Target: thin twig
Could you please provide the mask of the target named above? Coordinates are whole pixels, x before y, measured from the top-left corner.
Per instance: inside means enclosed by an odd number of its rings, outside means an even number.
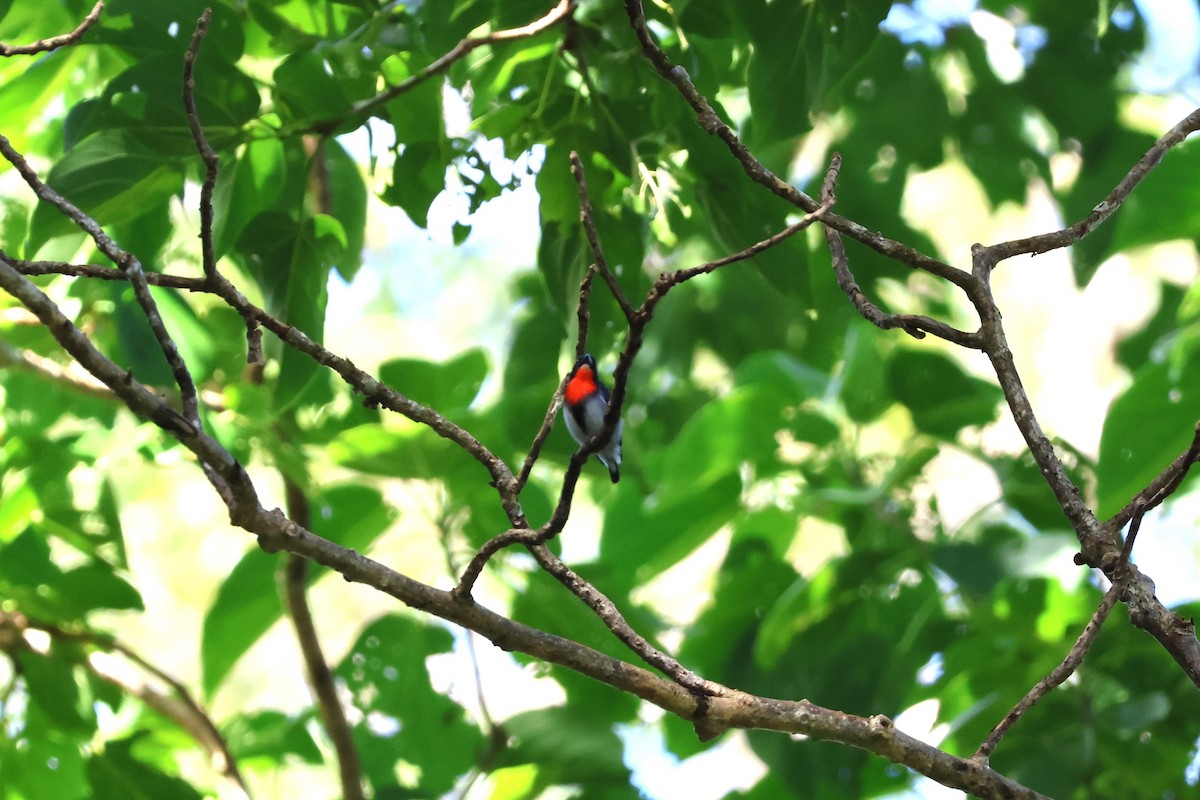
[[[543,569],[554,577],[594,611],[617,638],[647,663],[655,667],[676,682],[695,694],[698,699],[698,706],[694,714],[695,719],[703,717],[706,709],[706,698],[721,695],[726,691],[725,687],[702,678],[681,665],[678,661],[652,645],[632,628],[612,601],[569,567],[543,544],[529,546],[531,553]]]
[[[183,86],[182,98],[191,134],[205,166],[205,177],[202,184],[199,205],[203,270],[207,279],[212,280],[216,277],[215,251],[213,237],[213,224],[214,212],[212,200],[219,169],[219,157],[207,140],[199,115],[195,98],[195,63],[212,18],[212,8],[207,8],[200,16],[184,56]]]
[[[552,429],[561,405],[569,375],[564,375],[549,404],[541,426],[535,436],[516,481],[515,492],[519,494],[527,482],[534,464]],[[598,269],[593,263],[586,271],[580,285],[579,298],[577,309],[578,329],[576,347],[576,360],[583,355],[586,349],[586,339],[590,315],[589,308],[589,300],[592,283]]]
[[[694,720],[701,700],[677,683],[553,634],[524,626],[448,592],[420,583],[356,552],[322,538],[289,520],[282,512],[264,510],[247,475],[220,445],[203,434],[182,441],[200,460],[214,465],[231,489],[222,496],[230,506],[231,521],[256,535],[266,552],[288,551],[335,569],[347,579],[374,587],[407,604],[481,633],[504,650],[518,650],[536,658],[565,667],[642,698],[684,718]],[[944,784],[984,797],[1042,798],[1042,796],[980,765],[955,757],[897,731],[884,717],[864,718],[822,708],[811,703],[774,700],[729,690],[725,695],[710,698],[699,731],[708,739],[731,727],[753,727],[801,734],[863,748],[905,765]],[[0,258],[0,289],[6,290],[39,317],[54,336],[83,366],[119,393],[132,410],[149,419],[160,415],[165,405],[134,381],[124,382],[122,370],[100,353],[39,289]]]
[[[627,321],[632,321],[635,312],[625,295],[615,275],[610,268],[600,244],[598,231],[595,223],[593,206],[588,191],[585,173],[581,159],[576,151],[571,151],[569,156],[571,173],[575,180],[578,188],[581,221],[598,271],[604,279]]]
[[[675,87],[696,114],[699,127],[720,139],[752,180],[801,210],[811,213],[817,210],[819,203],[769,170],[748,150],[728,124],[724,122],[694,85],[684,67],[675,65],[655,41],[649,31],[641,0],[625,0],[625,8],[644,55],[663,79]],[[913,248],[869,230],[854,221],[829,212],[823,220],[825,224],[836,229],[887,257],[946,279],[962,287],[971,278],[969,273],[927,256]]]
[[[219,157],[208,141],[200,119],[195,98],[195,63],[211,22],[212,8],[207,8],[199,18],[184,57],[182,100],[193,140],[205,166],[205,174],[199,199],[200,235],[202,250],[202,264],[206,285],[225,299],[240,297],[240,292],[219,273],[216,264],[214,236],[214,216],[213,197],[219,173]],[[243,318],[247,332],[247,363],[255,374],[260,374],[265,361],[261,344],[261,329],[253,312],[245,303],[229,303]]]
[[[73,277],[83,277],[103,280],[128,282],[129,278],[127,274],[118,270],[100,265],[86,264],[81,265],[54,261],[28,261],[14,258],[4,255],[5,259],[23,274],[36,276],[47,275],[61,275]],[[145,272],[148,285],[186,290],[192,292],[211,292],[204,279],[178,276],[155,272]]]
[[[976,262],[989,270],[1001,261],[1019,254],[1039,254],[1076,243],[1088,235],[1117,210],[1136,187],[1161,161],[1168,150],[1179,144],[1190,134],[1200,129],[1200,109],[1196,109],[1157,140],[1104,199],[1084,218],[1063,229],[1027,238],[1000,243],[987,248],[987,257]]]
[[[196,433],[202,430],[196,386],[179,352],[178,348],[168,332],[150,292],[145,272],[137,258],[119,247],[102,229],[97,222],[44,182],[4,136],[0,134],[0,152],[18,171],[27,184],[41,200],[52,205],[90,236],[99,250],[125,273],[157,343],[168,364],[181,395],[182,417]]]
[[[90,660],[84,662],[92,672],[136,696],[175,722],[209,753],[213,768],[226,780],[233,784],[243,797],[249,797],[248,789],[226,740],[208,713],[183,683],[126,645],[111,636],[84,630],[68,630],[52,623],[29,618],[22,615],[18,618],[20,626],[42,631],[57,639],[79,642],[100,650],[119,654],[170,689],[173,698],[164,695],[150,686],[128,684],[118,676],[99,668]],[[12,623],[15,617],[12,613],[0,612],[0,627]]]
[[[914,338],[921,339],[928,333],[968,348],[979,349],[981,344],[978,334],[965,332],[924,315],[892,314],[885,312],[868,299],[852,274],[841,233],[830,225],[823,225],[838,285],[847,296],[855,308],[865,319],[883,330],[899,328]],[[822,202],[830,205],[835,202],[835,188],[841,165],[841,155],[834,152],[821,193]]]
[[[1029,691],[1005,716],[993,729],[970,759],[986,764],[1001,740],[1018,720],[1043,697],[1064,682],[1080,666],[1095,640],[1101,627],[1125,588],[1121,582],[1114,582],[1104,595],[1098,607],[1064,660],[1045,677],[1032,687]]]
[[[613,377],[613,388],[602,428],[579,448],[568,463],[558,501],[549,520],[536,530],[525,526],[516,526],[494,537],[483,545],[469,564],[454,591],[456,596],[467,597],[487,561],[496,553],[508,547],[519,544],[528,546],[546,543],[561,532],[569,516],[577,481],[587,459],[606,444],[620,417],[630,367],[641,348],[645,329],[652,319],[656,306],[673,287],[700,275],[707,274],[721,267],[751,258],[820,220],[827,207],[819,206],[817,210],[779,232],[736,253],[693,267],[660,274],[641,306],[635,311],[630,325],[627,344],[619,358]]]
[[[29,55],[52,51],[61,47],[76,44],[90,28],[98,22],[104,6],[103,1],[98,1],[77,28],[69,33],[36,41],[30,44],[17,46],[0,43],[0,56]]]
[[[301,133],[315,133],[326,135],[353,121],[413,89],[431,77],[445,72],[456,62],[478,48],[486,45],[532,37],[552,27],[566,18],[574,10],[575,0],[561,0],[544,16],[526,25],[498,31],[482,36],[464,38],[448,52],[424,68],[387,90],[357,103],[342,118],[322,120],[300,130]]]

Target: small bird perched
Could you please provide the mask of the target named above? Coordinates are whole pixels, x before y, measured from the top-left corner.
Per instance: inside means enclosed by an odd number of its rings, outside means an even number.
[[[584,354],[576,362],[571,372],[566,386],[563,416],[568,430],[577,443],[582,445],[601,430],[611,393],[598,377],[596,363],[592,355]],[[608,469],[613,483],[617,483],[619,479],[619,467],[622,457],[623,420],[618,420],[608,443],[595,454]]]

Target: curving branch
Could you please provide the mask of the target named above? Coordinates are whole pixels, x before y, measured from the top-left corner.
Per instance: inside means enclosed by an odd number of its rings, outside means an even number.
[[[867,298],[851,272],[841,232],[827,224],[823,226],[838,285],[861,316],[882,330],[900,329],[916,339],[922,339],[928,333],[967,348],[981,349],[980,335],[959,330],[940,321],[923,315],[891,314],[885,312]],[[835,188],[841,165],[841,155],[834,152],[821,192],[822,201],[831,204],[835,201]]]
[[[205,175],[201,188],[199,207],[201,229],[202,263],[204,275],[210,282],[218,279],[213,233],[214,210],[212,201],[219,168],[219,157],[208,141],[199,116],[195,98],[195,63],[212,18],[212,8],[207,8],[200,16],[184,56],[183,86],[182,99],[190,132],[205,166]]]
[[[542,423],[532,443],[529,451],[516,480],[515,493],[519,493],[527,482],[533,466],[537,459],[543,446],[551,431],[561,405],[569,376],[564,375],[551,399]],[[592,265],[585,272],[584,278],[581,280],[577,310],[578,328],[575,352],[577,360],[586,350],[586,341],[590,315],[589,302],[592,283],[597,271],[596,265]]]
[[[641,0],[625,0],[626,11],[643,53],[662,79],[673,85],[696,114],[698,123],[703,130],[721,140],[751,180],[763,186],[790,204],[810,213],[815,212],[821,204],[771,171],[750,152],[732,129],[715,111],[705,96],[698,91],[684,67],[674,64],[650,34]],[[966,272],[923,254],[911,247],[871,231],[854,221],[831,212],[824,215],[823,222],[884,256],[943,278],[964,288],[970,275]]]
[[[1002,739],[1017,721],[1048,693],[1062,684],[1078,669],[1098,635],[1101,627],[1124,590],[1123,580],[1113,583],[1104,595],[1098,607],[1064,660],[1052,670],[1050,674],[1032,687],[992,730],[987,738],[979,747],[971,759],[986,764]]]
[[[1190,134],[1200,129],[1200,109],[1197,109],[1174,126],[1147,151],[1114,188],[1087,216],[1075,223],[1060,230],[1022,239],[1002,243],[986,248],[985,257],[978,262],[980,266],[991,270],[998,262],[1016,255],[1029,253],[1035,255],[1072,245],[1087,236],[1116,211],[1137,186],[1161,161],[1167,151],[1179,144]]]
[[[632,321],[635,313],[608,264],[601,247],[592,204],[588,191],[583,165],[577,151],[569,153],[570,171],[577,185],[581,210],[580,215],[583,228],[595,261],[596,268],[605,281],[627,320]],[[587,337],[581,335],[581,345]]]
[[[444,73],[455,63],[477,48],[502,42],[532,37],[569,18],[575,8],[575,0],[561,0],[550,11],[540,18],[526,25],[497,31],[481,36],[464,38],[448,52],[419,71],[392,87],[374,96],[354,104],[342,118],[319,121],[296,132],[329,135],[348,123],[357,122],[379,107],[408,92],[431,77]]]
[[[30,188],[40,200],[53,206],[90,236],[100,251],[121,269],[133,289],[134,295],[145,316],[156,341],[168,364],[182,396],[182,416],[193,435],[202,430],[197,390],[194,381],[158,311],[156,303],[150,293],[145,271],[137,258],[122,249],[106,234],[98,223],[42,180],[4,135],[0,135],[0,152],[17,170]]]
[[[749,259],[805,229],[824,217],[829,207],[826,203],[781,231],[733,254],[692,267],[660,274],[641,305],[633,313],[629,328],[627,343],[619,358],[613,377],[613,389],[602,428],[578,449],[569,461],[557,503],[548,521],[536,530],[525,526],[517,526],[491,539],[481,547],[464,571],[455,590],[457,596],[469,596],[473,586],[487,561],[498,551],[514,545],[540,545],[561,533],[569,516],[577,481],[587,459],[606,444],[620,418],[629,371],[642,345],[646,328],[652,320],[657,305],[673,287],[698,276],[710,273],[721,267]],[[586,298],[581,291],[581,310]],[[581,323],[585,318],[585,311],[580,310]],[[589,203],[582,207],[590,213],[591,207]],[[589,285],[586,275],[584,289]]]
[[[27,629],[42,631],[54,639],[84,644],[94,651],[118,655],[137,667],[139,671],[166,687],[166,691],[150,682],[129,674],[129,670],[91,658],[85,659],[82,663],[91,673],[135,697],[176,724],[191,737],[206,751],[212,768],[230,788],[229,797],[249,798],[249,791],[229,745],[209,714],[183,683],[149,661],[139,653],[113,637],[87,631],[68,630],[52,623],[29,618],[19,613],[0,611],[0,631],[7,629],[19,637]]]
[[[103,0],[98,0],[92,9],[76,29],[69,33],[36,41],[27,45],[11,45],[0,42],[0,56],[29,55],[52,51],[61,47],[77,44],[81,40],[85,33],[99,21],[104,5]]]
[[[903,764],[939,782],[985,798],[1044,798],[1040,794],[1018,784],[983,765],[950,755],[898,731],[885,716],[861,717],[827,709],[805,701],[788,701],[759,697],[721,686],[721,695],[709,697],[703,719],[695,720],[699,702],[695,695],[678,683],[565,638],[520,624],[481,606],[412,579],[362,555],[320,537],[288,520],[280,511],[262,512],[248,521],[249,529],[259,535],[262,546],[270,552],[281,550],[296,553],[338,571],[349,581],[368,584],[411,606],[480,633],[502,649],[518,651],[573,670],[641,698],[683,718],[696,721],[698,731],[706,741],[731,728],[754,728],[796,733],[858,747]]]

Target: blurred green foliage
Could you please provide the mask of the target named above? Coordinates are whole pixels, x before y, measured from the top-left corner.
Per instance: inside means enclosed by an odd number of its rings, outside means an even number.
[[[803,699],[856,714],[893,714],[934,697],[951,752],[968,756],[1007,709],[1066,653],[1101,595],[1088,581],[1062,582],[1040,562],[1045,542],[1070,553],[1065,522],[1028,457],[982,451],[976,432],[1006,414],[998,389],[951,354],[866,325],[838,292],[820,237],[795,237],[753,259],[680,287],[660,306],[630,383],[624,480],[615,489],[585,470],[585,492],[603,511],[599,548],[575,568],[614,600],[638,629],[709,679],[772,697]],[[331,274],[350,280],[362,267],[369,192],[425,227],[433,200],[450,191],[466,202],[454,239],[470,244],[472,214],[522,180],[487,153],[534,154],[541,234],[536,263],[512,282],[510,307],[494,284],[477,287],[479,311],[507,320],[499,363],[483,349],[383,363],[384,381],[462,424],[513,465],[523,458],[572,347],[578,283],[589,260],[566,154],[580,152],[607,257],[636,303],[661,268],[683,267],[742,248],[783,228],[792,210],[754,184],[640,55],[620,2],[581,0],[569,24],[473,50],[444,73],[363,113],[354,106],[420,72],[474,31],[527,24],[549,11],[551,1],[213,0],[214,20],[197,64],[197,105],[219,158],[214,245],[225,269],[268,311],[322,340]],[[900,213],[910,175],[953,161],[963,163],[993,202],[1024,202],[1031,183],[1045,181],[1068,221],[1088,213],[1154,140],[1127,120],[1127,67],[1143,48],[1143,23],[1131,3],[982,2],[1033,42],[1021,73],[1000,78],[979,35],[962,19],[926,23],[937,34],[913,41],[880,28],[888,2],[694,0],[648,6],[652,32],[766,165],[815,194],[827,152],[843,154],[838,210],[868,227],[961,265],[966,253],[942,253]],[[0,63],[0,129],[49,180],[155,271],[194,259],[194,218],[177,213],[201,174],[180,100],[183,52],[204,3],[112,0],[82,45]],[[272,344],[264,387],[241,379],[245,326],[210,297],[165,290],[155,293],[199,385],[223,398],[209,425],[239,459],[277,466],[309,491],[317,533],[362,550],[381,538],[398,517],[388,481],[423,480],[452,512],[450,549],[467,550],[508,527],[477,463],[431,430],[381,417],[309,359]],[[441,797],[470,774],[491,776],[474,797],[524,798],[561,784],[594,798],[636,797],[616,730],[638,718],[637,702],[554,667],[566,703],[499,720],[507,739],[497,755],[488,724],[433,688],[426,659],[452,651],[452,638],[435,620],[404,613],[360,620],[361,634],[338,668],[373,797]],[[16,367],[0,371],[0,609],[60,631],[113,631],[151,595],[128,563],[113,450],[154,462],[174,449],[109,402]],[[1082,670],[1015,727],[991,762],[999,770],[1053,797],[1186,797],[1200,697],[1163,651],[1115,614]],[[96,678],[81,641],[56,636],[40,650],[9,639],[0,679],[0,798],[202,797],[214,789],[182,780],[181,754],[193,745],[164,719]],[[1197,408],[1196,293],[1164,285],[1162,311],[1116,351],[1134,381],[1106,418],[1097,464],[1072,450],[1071,468],[1105,515],[1118,509],[1190,441]],[[867,798],[903,791],[915,775],[850,748],[755,731],[748,739],[769,775],[740,797]],[[1117,217],[1072,251],[1076,281],[1085,286],[1105,258],[1135,247],[1197,237],[1196,143],[1173,151]],[[236,663],[281,615],[271,557],[253,548],[228,574],[199,629],[174,633],[199,642],[204,696],[217,694]],[[166,387],[171,379],[125,286],[78,279],[40,278],[100,347],[141,379]],[[243,709],[218,720],[245,769],[263,774],[332,757],[310,737],[311,708]],[[632,659],[587,611],[516,558],[499,566],[514,618]],[[20,191],[5,191],[0,246],[9,257],[98,259],[64,217]],[[962,526],[947,530],[927,487],[931,460],[945,450],[972,455],[997,477],[1001,497]],[[656,607],[646,587],[718,535],[729,539],[710,585],[699,585],[682,622]],[[73,29],[90,1],[0,2],[0,42],[23,42]],[[571,447],[557,429],[522,499],[534,525],[548,515]],[[867,295],[894,297],[908,270],[850,242],[850,259]],[[66,363],[48,333],[16,314],[0,316],[0,345]],[[620,311],[597,280],[588,348],[599,356],[623,345]],[[360,130],[370,117],[385,180],[372,187],[339,140],[315,135]],[[895,311],[944,315],[956,307],[947,289],[923,283]],[[668,747],[682,758],[705,749],[682,720],[662,722]],[[1070,153],[1080,159],[1074,180],[1053,180],[1052,163]],[[463,99],[470,124],[447,124],[447,97]],[[324,170],[328,196],[314,199],[310,179]]]

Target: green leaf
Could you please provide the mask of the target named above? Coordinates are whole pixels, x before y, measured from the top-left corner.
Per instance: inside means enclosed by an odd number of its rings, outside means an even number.
[[[438,796],[451,789],[457,777],[473,765],[476,749],[484,744],[478,729],[468,723],[461,707],[433,689],[426,663],[427,657],[450,652],[453,638],[444,628],[427,625],[399,615],[389,615],[369,624],[335,672],[353,698],[354,706],[375,721],[370,727],[365,721],[355,726],[354,732],[365,770],[377,792],[397,784],[395,765],[397,753],[421,768],[417,787],[424,796]],[[392,731],[377,732],[383,722]]]
[[[182,191],[183,177],[178,167],[167,162],[125,133],[114,131],[105,131],[90,136],[69,152],[51,169],[45,181],[102,226],[136,219]],[[79,230],[74,222],[46,202],[39,202],[33,214],[27,251],[31,255],[52,238]]]
[[[734,516],[739,509],[741,482],[735,474],[726,474],[708,483],[695,484],[692,492],[676,491],[669,502],[650,504],[636,493],[618,492],[607,508],[601,541],[601,560],[618,569],[615,579],[628,590],[651,579],[680,561],[706,541]]]
[[[11,475],[0,481],[0,487],[3,491],[4,502],[0,504],[0,543],[8,543],[24,532],[33,520],[39,508],[37,495],[28,484],[18,475]]]
[[[264,292],[268,311],[301,331],[318,343],[323,342],[329,270],[334,252],[344,247],[344,236],[335,220],[324,216],[309,218],[298,224],[287,213],[268,211],[256,217],[247,225],[239,239],[237,249]],[[269,352],[280,359],[280,372],[273,388],[273,399],[277,409],[286,409],[301,404],[321,404],[329,401],[328,382],[322,383],[319,379],[326,376],[324,367],[308,356],[291,347],[285,347],[268,339]]]
[[[77,104],[68,119],[66,142],[69,150],[78,141],[94,133],[111,130],[124,132],[151,150],[167,156],[196,159],[196,147],[181,98],[183,86],[180,53],[171,52],[154,54],[141,58],[105,86],[103,94],[95,101]],[[221,149],[238,140],[244,125],[258,116],[260,95],[254,82],[230,64],[209,53],[200,57],[194,90],[197,115],[211,146]]]
[[[380,196],[384,202],[402,209],[418,227],[425,228],[428,224],[428,212],[430,204],[445,188],[445,163],[439,146],[435,144],[419,143],[406,146],[403,153],[396,157],[391,183]]]
[[[324,58],[316,50],[306,49],[289,55],[274,71],[275,95],[279,108],[287,111],[291,120],[298,122],[311,122],[342,117],[353,102],[347,95],[343,83],[336,77]]]
[[[203,796],[181,778],[165,773],[135,757],[133,751],[140,737],[136,736],[125,739],[107,741],[102,752],[94,754],[88,761],[87,772],[94,800],[160,800],[167,797],[176,800],[200,800]]]
[[[967,375],[952,358],[928,350],[898,349],[888,364],[887,378],[897,400],[907,406],[919,431],[952,440],[966,427],[985,425],[996,418],[1002,398],[999,388],[989,382]]]
[[[1186,177],[1197,174],[1200,169],[1200,145],[1194,140],[1183,143],[1167,152],[1158,166],[1150,172],[1129,196],[1115,216],[1115,229],[1112,246],[1115,251],[1178,239],[1190,240],[1195,238],[1200,227],[1200,187]]]
[[[264,710],[238,715],[223,727],[223,732],[236,759],[240,762],[255,758],[262,758],[272,763],[277,762],[280,754],[294,755],[307,764],[320,764],[322,759],[322,754],[307,727],[307,719],[291,717],[279,711]]]
[[[1190,364],[1175,373],[1167,363],[1147,364],[1138,370],[1130,387],[1114,401],[1105,420],[1101,435],[1099,457],[1096,472],[1099,517],[1103,519],[1115,514],[1188,447],[1195,434],[1195,428],[1200,417],[1200,371]]]
[[[847,330],[844,352],[844,364],[840,389],[840,398],[850,418],[858,422],[870,422],[884,413],[894,402],[886,383],[888,357],[877,331],[864,325],[853,325]]]
[[[90,706],[83,702],[76,674],[76,665],[71,657],[75,655],[71,650],[64,654],[58,647],[48,656],[27,649],[16,652],[16,660],[32,701],[59,727],[71,731],[83,731],[94,730],[96,723],[94,713]]]
[[[21,534],[0,548],[0,578],[14,584],[32,587],[57,581],[62,572],[51,558],[51,552],[46,536],[33,528],[25,528]]]
[[[78,618],[95,609],[144,610],[141,594],[131,584],[116,574],[111,566],[103,562],[93,561],[92,563],[63,572],[56,582],[56,588],[64,605],[64,612]]]
[[[453,358],[440,364],[416,359],[394,359],[381,365],[379,369],[379,378],[405,395],[445,416],[451,417],[465,411],[477,395],[488,373],[488,360],[485,350],[474,348],[464,352]]]
[[[201,641],[202,684],[206,695],[211,696],[244,653],[282,616],[283,610],[276,583],[280,559],[255,548],[248,551],[225,579],[205,617]],[[314,531],[346,547],[364,551],[387,527],[395,516],[376,489],[358,485],[345,485],[329,489],[313,500]],[[310,586],[327,571],[316,566],[308,571],[308,582]]]
[[[6,742],[0,745],[0,761],[4,766],[5,788],[9,793],[7,797],[35,797],[51,797],[66,800],[91,800],[85,776],[85,762],[82,751],[84,743],[46,720],[33,709],[27,719],[29,724],[19,744]]]
[[[664,481],[662,488],[663,499],[675,499],[737,472],[742,463],[763,466],[776,464],[776,433],[785,426],[781,413],[782,399],[773,389],[757,385],[737,388],[718,400],[706,404],[686,423],[680,433],[667,448],[662,469]]]
[[[222,583],[212,604],[205,616],[201,637],[201,662],[202,684],[205,695],[211,697],[238,660],[281,616],[282,609],[275,582],[278,560],[255,547],[246,553]]]
[[[538,781],[541,786],[560,784],[602,785],[608,783],[624,785],[629,781],[629,771],[624,763],[621,742],[609,726],[595,724],[563,707],[557,707],[521,713],[506,721],[505,730],[513,739],[511,747],[503,754],[505,766],[527,763],[537,764],[539,768]]]
[[[284,146],[277,138],[253,139],[240,149],[235,161],[223,163],[214,192],[214,254],[218,259],[231,249],[248,223],[260,213],[271,207],[280,196],[287,168]]]
[[[330,192],[328,213],[341,224],[344,234],[344,241],[340,252],[335,255],[332,263],[344,281],[351,281],[361,266],[366,234],[368,192],[361,169],[337,140],[328,140],[323,143],[322,151],[328,176]]]

